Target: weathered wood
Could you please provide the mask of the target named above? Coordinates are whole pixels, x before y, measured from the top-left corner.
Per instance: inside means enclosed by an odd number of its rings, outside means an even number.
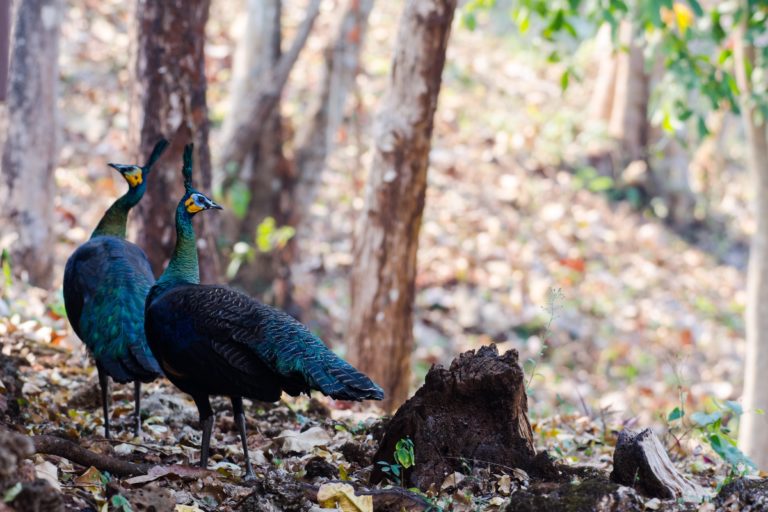
[[[676,469],[663,446],[651,429],[646,429],[638,433],[627,430],[620,432],[614,455],[614,468],[611,474],[611,480],[620,484],[635,488],[647,496],[665,499],[684,498],[697,499],[703,495],[703,491],[694,483],[689,480]]]
[[[425,201],[429,155],[434,118],[456,0],[411,0],[406,3],[399,25],[389,86],[374,122],[374,154],[365,194],[365,204],[357,223],[354,244],[354,264],[351,279],[351,308],[347,339],[350,362],[382,386],[385,392],[384,408],[392,410],[402,403],[408,395],[413,347],[413,307],[418,241]]]
[[[57,125],[56,103],[57,99],[59,31],[62,17],[62,0],[27,0],[18,10],[13,37],[13,52],[10,65],[7,104],[7,129],[0,176],[0,202],[3,206],[0,222],[1,235],[9,235],[13,270],[25,272],[33,284],[43,287],[51,286],[53,266],[54,242],[52,227],[54,207],[54,172],[57,155],[56,149]]]
[[[529,469],[534,463],[535,451],[532,431],[527,415],[527,401],[523,371],[518,363],[518,352],[512,349],[500,357],[494,345],[463,353],[453,361],[449,369],[438,366],[433,367],[427,375],[425,383],[396,413],[389,424],[378,450],[372,460],[394,462],[393,453],[398,440],[408,437],[413,440],[416,464],[404,472],[405,485],[425,489],[434,484],[439,487],[447,475],[462,469],[462,462],[467,461],[475,467],[489,466],[496,471],[514,468]],[[376,465],[371,476],[372,482],[380,482],[383,477],[380,466]]]
[[[208,142],[209,123],[207,110],[204,43],[210,0],[167,0],[162,2],[139,0],[137,4],[138,37],[136,66],[140,141],[136,162],[141,160],[162,136],[172,141],[163,159],[154,166],[143,202],[138,205],[137,242],[146,252],[155,274],[160,275],[175,244],[173,225],[175,202],[183,193],[180,165],[184,144],[195,142],[195,160],[194,185],[203,192],[211,193],[211,164]],[[195,220],[199,249],[201,278],[203,282],[218,282],[218,261],[214,235],[217,219],[215,215],[204,215]]]

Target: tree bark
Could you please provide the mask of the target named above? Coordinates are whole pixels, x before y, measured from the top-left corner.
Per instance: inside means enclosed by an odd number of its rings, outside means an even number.
[[[349,0],[345,11],[341,17],[334,36],[325,49],[325,64],[318,94],[310,110],[309,121],[299,133],[297,137],[295,162],[298,178],[295,203],[296,207],[294,222],[299,226],[313,203],[327,157],[333,146],[338,130],[342,123],[347,95],[353,87],[359,70],[360,56],[368,25],[368,19],[374,4],[374,0]]]
[[[647,149],[649,134],[649,124],[647,115],[649,96],[649,75],[645,71],[643,49],[634,42],[634,26],[628,22],[622,22],[619,36],[622,43],[627,45],[627,51],[618,52],[616,69],[615,84],[609,128],[609,134],[619,142],[621,153],[621,168],[635,160],[647,160]]]
[[[159,138],[166,137],[172,142],[163,159],[155,165],[145,197],[138,207],[138,243],[146,252],[155,274],[159,275],[167,262],[175,242],[173,231],[173,213],[178,199],[183,193],[180,165],[184,145],[190,142],[195,144],[195,186],[202,191],[211,192],[211,162],[208,143],[209,124],[206,100],[206,84],[204,60],[205,27],[207,22],[210,0],[169,0],[160,2],[145,0],[138,0],[137,7],[138,30],[138,44],[136,68],[138,91],[140,142],[137,157],[148,154]],[[214,233],[215,216],[202,216],[196,221],[197,227],[201,278],[203,282],[218,282],[218,259]]]
[[[53,235],[52,231],[54,184],[53,176],[57,155],[56,149],[57,123],[56,103],[57,99],[59,30],[62,16],[61,0],[26,0],[18,10],[13,39],[13,52],[9,75],[10,80],[7,101],[7,133],[2,158],[2,180],[0,194],[0,202],[3,206],[3,230],[14,237],[10,247],[14,269],[25,271],[31,283],[43,287],[51,286],[53,267]]]
[[[8,80],[8,71],[10,52],[10,38],[11,0],[0,0],[0,102],[5,102],[7,94]]]
[[[258,138],[251,141],[246,156],[239,169],[225,168],[228,175],[223,192],[231,196],[234,192],[233,187],[244,187],[248,194],[248,200],[244,211],[227,216],[234,239],[254,245],[257,225],[265,218],[271,216],[278,219],[280,202],[282,169],[288,166],[283,151],[282,120],[278,102],[260,122],[269,128],[258,133]],[[229,114],[223,128],[222,141],[232,140],[243,124],[249,122],[247,107],[260,92],[260,84],[268,82],[275,67],[280,60],[282,35],[281,24],[282,0],[251,0],[248,4],[248,17],[245,30],[239,42],[232,86],[232,99]],[[254,261],[243,263],[233,281],[245,289],[269,301],[264,295],[271,290],[273,281],[279,271],[276,251],[265,253],[257,252]]]
[[[768,417],[756,413],[757,409],[768,410],[768,389],[765,385],[765,372],[768,367],[768,135],[765,122],[757,114],[757,108],[752,99],[752,85],[746,70],[746,63],[755,64],[755,48],[745,41],[744,26],[734,36],[734,55],[735,73],[740,91],[741,112],[748,143],[749,167],[754,185],[754,207],[756,226],[751,242],[747,280],[746,334],[747,341],[745,359],[744,406],[745,411],[740,423],[740,446],[752,459],[760,470],[768,470]]]
[[[296,177],[283,152],[282,120],[279,105],[281,93],[291,70],[307,40],[319,11],[319,0],[313,0],[289,50],[285,54],[281,54],[281,0],[253,1],[249,6],[247,29],[240,40],[233,84],[233,97],[229,116],[223,130],[222,141],[223,146],[218,167],[223,169],[222,190],[232,205],[237,186],[243,188],[238,195],[246,194],[247,200],[240,217],[230,216],[228,230],[233,238],[254,246],[257,226],[267,217],[273,217],[279,227],[291,223],[293,204],[293,193]],[[270,302],[286,308],[291,308],[290,261],[291,248],[283,247],[266,253],[256,252],[254,260],[242,264],[234,280],[238,285]]]
[[[386,396],[383,406],[391,410],[407,398],[410,379],[410,365],[413,346],[413,306],[418,239],[425,199],[427,170],[433,122],[456,0],[409,0],[402,15],[396,41],[389,87],[375,120],[374,130],[375,144],[373,161],[365,193],[365,206],[357,225],[354,250],[355,262],[351,278],[351,311],[347,339],[350,361],[384,387]]]

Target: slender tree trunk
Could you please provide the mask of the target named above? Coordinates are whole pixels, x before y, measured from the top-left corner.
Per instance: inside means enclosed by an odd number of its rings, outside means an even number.
[[[649,124],[647,115],[649,96],[649,75],[645,71],[643,51],[634,41],[634,28],[630,22],[623,22],[620,28],[620,39],[627,47],[627,51],[621,51],[617,53],[615,84],[609,128],[609,132],[619,143],[623,168],[629,163],[635,160],[646,160],[649,134]]]
[[[744,406],[745,412],[740,425],[740,446],[752,459],[761,470],[768,470],[768,420],[766,416],[757,414],[756,409],[768,410],[768,389],[765,382],[765,372],[768,367],[768,137],[765,121],[758,117],[756,106],[750,97],[752,93],[752,85],[746,70],[746,62],[755,65],[755,48],[745,41],[744,27],[734,35],[735,72],[741,94],[741,109],[749,150],[749,166],[753,181],[756,226],[751,243],[747,281],[746,333],[747,343],[745,359]]]
[[[11,0],[0,0],[0,102],[4,102],[6,99],[8,83],[8,71],[10,52],[11,4]]]
[[[137,7],[138,31],[137,68],[140,138],[138,157],[148,154],[158,139],[164,136],[171,140],[171,146],[153,170],[145,197],[137,208],[139,212],[138,242],[145,250],[156,275],[160,273],[167,262],[174,244],[173,213],[178,199],[183,193],[180,165],[184,145],[189,142],[195,143],[195,186],[201,190],[211,192],[211,164],[208,142],[209,125],[206,101],[206,83],[204,61],[205,28],[208,17],[210,0],[166,0],[162,1],[138,0]],[[203,282],[216,282],[218,278],[218,259],[214,233],[215,216],[202,216],[197,222],[201,277]]]
[[[18,10],[13,41],[13,52],[9,75],[10,80],[7,99],[8,125],[2,159],[2,179],[0,185],[0,202],[3,206],[2,230],[17,235],[11,245],[11,254],[15,269],[26,271],[31,283],[45,288],[51,285],[53,265],[53,238],[52,229],[54,186],[53,174],[56,161],[58,57],[59,32],[62,15],[61,0],[26,0]]]
[[[389,87],[375,120],[374,133],[375,141],[374,156],[365,195],[365,206],[357,226],[354,251],[355,261],[351,278],[351,306],[348,342],[350,361],[384,387],[386,397],[383,406],[391,410],[407,398],[410,381],[410,365],[413,346],[413,308],[418,242],[426,191],[428,160],[433,123],[451,25],[457,0],[409,0],[402,15],[396,41]]]
[[[267,217],[273,217],[279,227],[290,223],[293,215],[293,193],[296,177],[283,152],[282,119],[280,113],[280,96],[290,72],[306,42],[319,11],[319,0],[311,0],[305,18],[287,53],[281,54],[281,1],[277,0],[251,1],[249,5],[248,29],[241,38],[233,83],[233,98],[228,119],[223,129],[222,148],[218,167],[224,170],[221,189],[238,215],[229,217],[229,232],[231,237],[255,246],[258,225]],[[267,253],[256,252],[254,261],[246,261],[240,268],[234,280],[237,284],[268,301],[291,310],[292,304],[290,269],[290,248],[282,247]]]
[[[227,168],[226,189],[222,191],[230,197],[229,203],[233,204],[232,196],[239,195],[241,203],[227,218],[231,225],[228,229],[236,239],[254,246],[258,224],[267,217],[280,218],[279,199],[282,189],[281,172],[287,165],[283,151],[282,118],[278,102],[261,122],[269,128],[258,133],[258,138],[251,141],[244,161],[239,169]],[[243,124],[252,121],[247,118],[247,107],[259,93],[260,85],[268,81],[281,56],[281,43],[282,39],[281,20],[282,0],[249,0],[248,5],[248,16],[245,30],[239,42],[232,84],[232,96],[230,111],[222,131],[222,140],[231,140]],[[234,280],[238,285],[270,302],[275,298],[264,296],[272,291],[272,285],[279,271],[277,251],[267,253],[257,252],[254,261],[243,264]]]
[[[374,0],[349,0],[346,9],[340,19],[334,36],[325,49],[325,65],[317,96],[310,110],[309,120],[297,136],[295,164],[297,169],[298,181],[295,196],[296,211],[294,219],[298,226],[306,216],[307,211],[314,201],[321,176],[328,155],[332,149],[339,129],[342,123],[347,96],[352,89],[359,71],[360,56],[368,25],[368,19],[374,4]]]
[[[613,107],[614,93],[616,85],[617,59],[611,36],[610,26],[606,24],[599,29],[595,43],[595,58],[598,64],[598,69],[593,92],[590,97],[589,110],[591,119],[599,119],[606,122],[610,119]]]

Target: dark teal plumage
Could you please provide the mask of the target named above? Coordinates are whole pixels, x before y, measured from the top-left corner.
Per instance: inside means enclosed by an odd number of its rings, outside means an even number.
[[[139,247],[125,240],[127,217],[129,212],[142,198],[146,189],[146,179],[155,163],[169,144],[162,140],[156,144],[145,166],[109,164],[121,173],[129,184],[129,190],[114,202],[105,213],[88,241],[75,250],[66,263],[63,286],[64,298],[68,319],[79,338],[83,341],[96,362],[101,390],[105,421],[105,435],[109,438],[108,377],[122,383],[135,381],[136,424],[135,431],[139,432],[140,383],[151,381],[162,375],[158,364],[147,345],[144,329],[144,303],[154,279],[147,257]]]
[[[75,331],[95,359],[115,381],[123,383],[133,381],[149,382],[162,374],[146,342],[143,326],[143,312],[145,298],[155,280],[145,253],[135,244],[113,236],[97,236],[79,247],[66,263],[64,278],[64,297],[69,319]]]
[[[264,401],[277,401],[282,390],[292,395],[317,390],[336,399],[350,400],[383,399],[381,388],[327,348],[321,340],[288,314],[226,287],[180,283],[150,301],[146,315],[147,337],[153,352],[161,363],[168,366],[168,376],[179,388],[191,394],[222,395],[237,395]]]
[[[197,405],[203,430],[201,465],[206,465],[213,418],[209,395],[225,395],[231,398],[246,460],[246,477],[253,477],[253,471],[248,458],[242,397],[265,401],[277,401],[283,390],[292,395],[318,390],[334,398],[349,400],[383,399],[382,389],[327,348],[322,341],[289,315],[227,287],[199,284],[199,269],[192,217],[199,211],[220,207],[191,186],[192,146],[185,149],[183,173],[186,191],[176,209],[176,245],[168,266],[147,297],[145,315],[145,330],[150,347],[170,381],[193,397]]]

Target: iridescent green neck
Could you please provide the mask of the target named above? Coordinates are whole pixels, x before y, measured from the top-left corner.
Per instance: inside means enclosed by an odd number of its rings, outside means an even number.
[[[158,280],[156,285],[161,291],[178,284],[200,284],[196,239],[191,216],[187,211],[183,199],[179,204],[176,211],[176,231],[177,235],[176,244],[169,263],[166,269]]]
[[[126,238],[126,228],[128,213],[142,198],[147,186],[143,183],[136,187],[130,189],[122,196],[115,201],[105,213],[96,228],[92,233],[91,238],[108,235],[122,238]]]

